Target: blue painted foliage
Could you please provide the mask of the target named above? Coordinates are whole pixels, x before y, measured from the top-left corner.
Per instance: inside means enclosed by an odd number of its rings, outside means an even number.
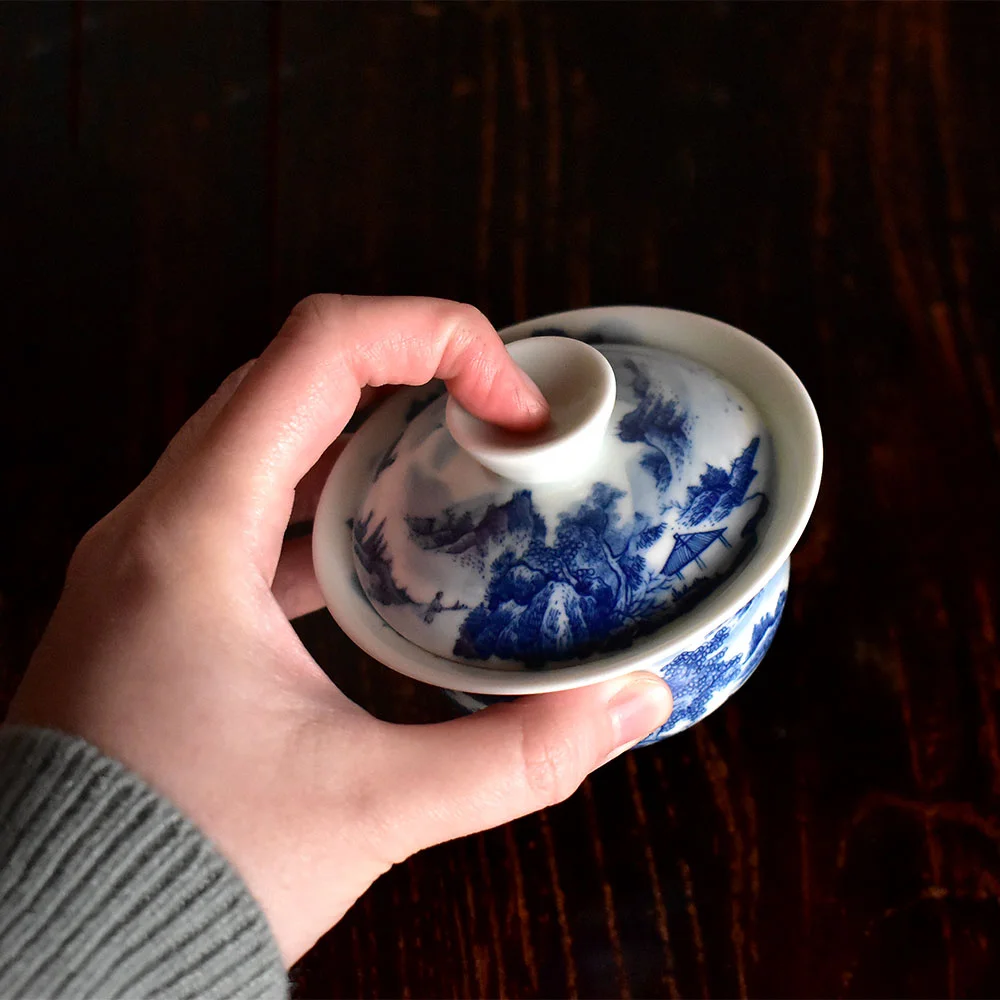
[[[671,460],[681,460],[689,447],[689,420],[675,399],[666,399],[653,387],[647,374],[632,360],[625,363],[632,376],[632,388],[639,400],[636,408],[621,418],[617,431],[620,439],[626,442],[643,442],[649,447],[642,459],[642,465],[653,477],[661,493],[669,488],[673,476]]]
[[[680,654],[660,669],[668,683],[674,680],[675,691],[684,695],[682,704],[678,704],[666,724],[641,742],[649,744],[688,727],[704,716],[713,698],[727,697],[736,691],[755,669],[769,648],[785,605],[787,592],[782,589],[775,609],[755,623],[747,652],[729,655],[734,632],[738,626],[739,613],[726,625],[720,628],[699,648]]]
[[[354,521],[352,528],[355,554],[368,576],[366,591],[370,598],[384,605],[413,604],[412,599],[405,589],[397,584],[393,576],[391,559],[384,536],[385,520],[372,527],[373,513],[371,512],[365,517]]]
[[[697,486],[687,487],[687,502],[678,519],[683,525],[696,526],[705,523],[717,523],[727,517],[737,507],[745,502],[750,484],[757,474],[754,468],[754,460],[760,444],[760,437],[754,437],[749,444],[733,462],[728,474],[724,469],[708,465]]]

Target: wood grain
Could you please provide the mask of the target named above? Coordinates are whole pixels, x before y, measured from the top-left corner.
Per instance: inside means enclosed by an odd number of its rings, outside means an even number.
[[[227,372],[258,351],[296,299],[313,290],[442,295],[476,302],[498,324],[571,306],[631,302],[677,306],[720,317],[761,336],[798,370],[817,402],[828,446],[825,482],[811,526],[795,555],[788,613],[763,668],[729,704],[691,732],[611,763],[566,803],[498,830],[428,851],[389,872],[293,971],[298,997],[995,996],[1000,990],[1000,659],[997,630],[1000,583],[1000,288],[999,9],[998,5],[451,4],[216,5],[7,4],[0,8],[0,168],[6,253],[0,292],[0,405],[9,442],[0,582],[0,700],[9,699],[59,590],[62,568],[80,534],[141,478],[180,422]],[[355,651],[324,614],[300,622],[302,639],[346,692],[381,717],[407,723],[448,716],[440,694],[395,676]]]

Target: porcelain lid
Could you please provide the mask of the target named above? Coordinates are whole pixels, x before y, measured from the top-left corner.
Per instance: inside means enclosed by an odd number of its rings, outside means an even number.
[[[579,661],[622,646],[683,613],[731,574],[755,546],[757,526],[766,513],[774,473],[770,438],[759,412],[742,392],[712,371],[680,355],[650,347],[627,345],[592,346],[558,336],[519,340],[508,349],[541,387],[554,410],[550,427],[528,438],[483,425],[434,387],[411,408],[374,470],[352,527],[358,580],[377,613],[406,639],[437,655],[499,669],[523,669]]]

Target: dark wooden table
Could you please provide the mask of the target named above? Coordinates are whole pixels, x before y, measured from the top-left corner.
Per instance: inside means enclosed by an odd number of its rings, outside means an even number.
[[[1000,992],[1000,607],[1000,402],[997,394],[1000,263],[1000,5],[479,5],[422,2],[409,5],[5,5],[0,8],[0,373],[5,447],[0,605],[0,679],[8,697],[54,602],[66,558],[83,530],[140,479],[180,423],[228,371],[259,350],[298,297],[315,290],[434,294],[476,302],[497,324],[583,304],[654,303],[706,312],[745,328],[776,348],[801,375],[818,404],[828,448],[824,491],[795,559],[789,612],[762,670],[724,709],[686,734],[608,765],[565,804],[507,827],[421,854],[387,874],[295,970],[300,997],[995,996]],[[405,682],[354,652],[323,613],[302,623],[304,640],[354,697],[388,719],[445,711],[437,692]]]

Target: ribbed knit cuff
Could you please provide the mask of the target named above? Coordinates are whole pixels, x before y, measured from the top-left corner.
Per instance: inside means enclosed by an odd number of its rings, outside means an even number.
[[[288,984],[279,952],[263,913],[236,872],[191,823],[135,775],[82,740],[48,730],[0,727],[0,998],[163,998],[287,997]]]

